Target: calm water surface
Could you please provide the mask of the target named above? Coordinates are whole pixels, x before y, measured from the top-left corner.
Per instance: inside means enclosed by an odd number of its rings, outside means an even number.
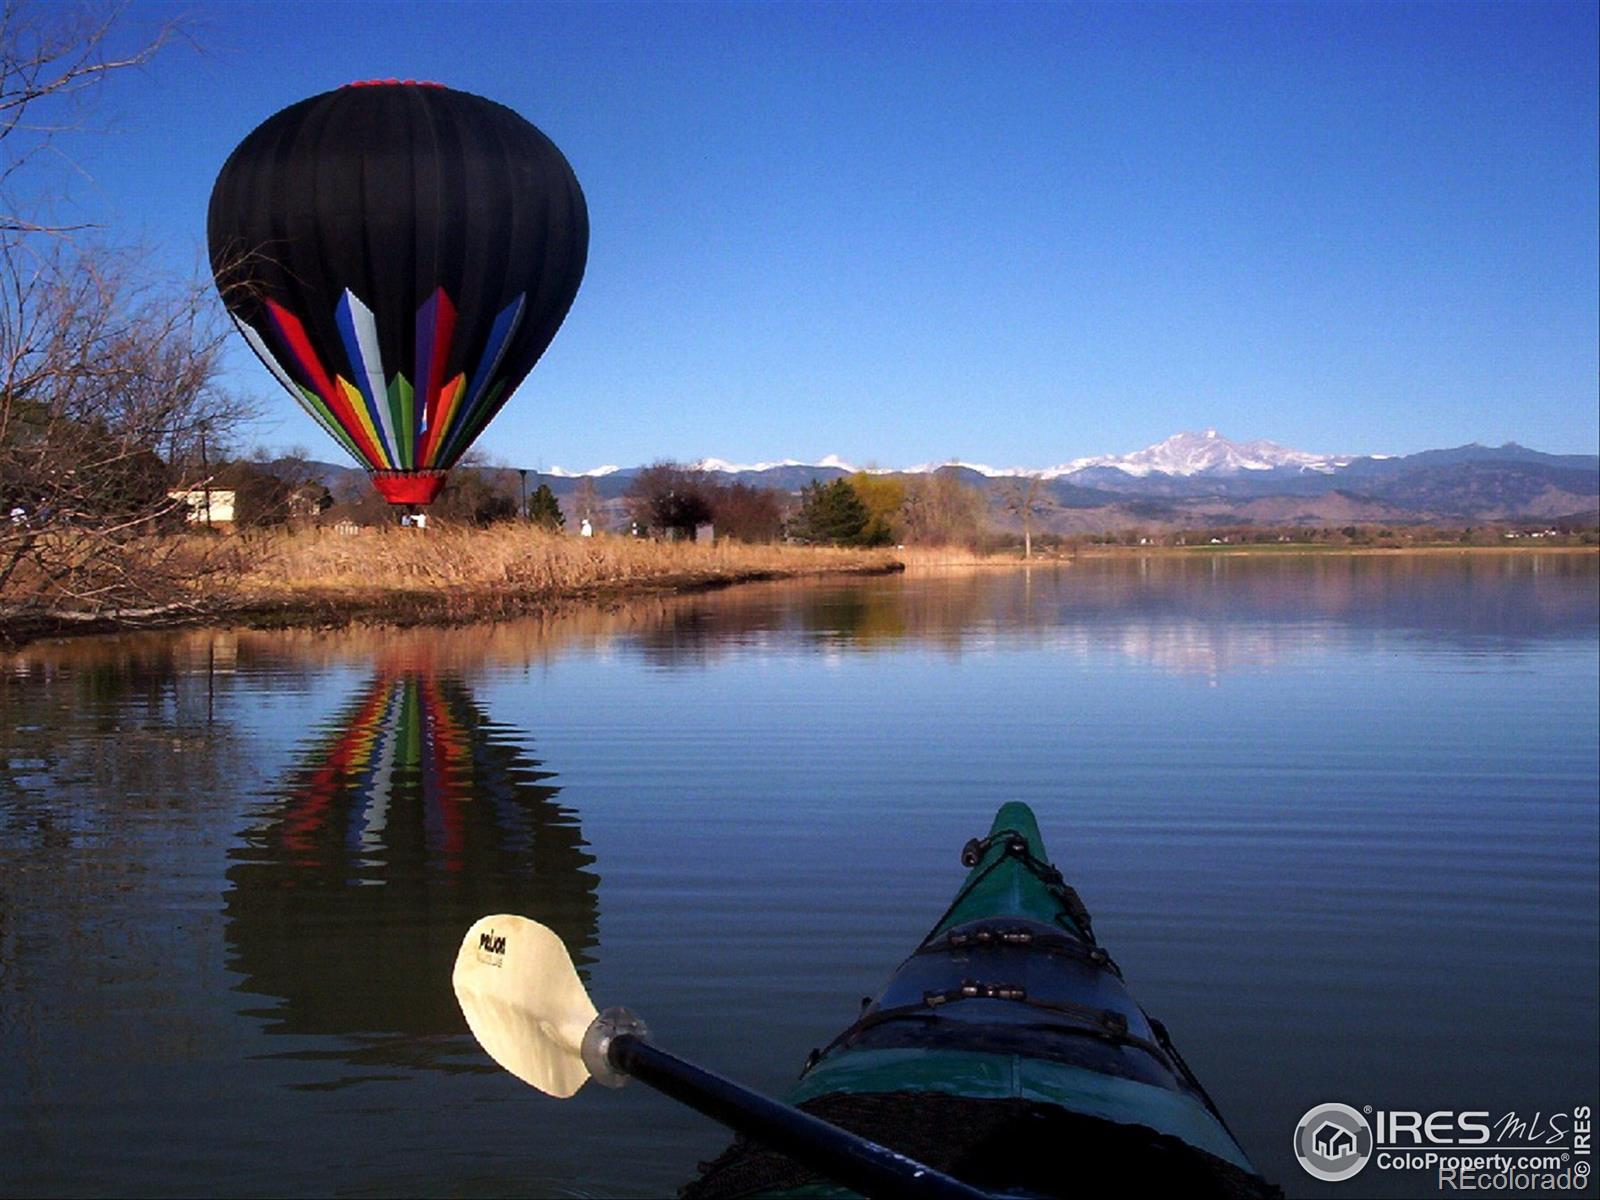
[[[1295,1118],[1322,1100],[1389,1108],[1554,1109],[1596,1103],[1600,1068],[1600,621],[1594,556],[1099,560],[1053,570],[753,587],[547,620],[441,632],[196,632],[39,645],[0,660],[0,1193],[667,1195],[726,1142],[719,1129],[640,1088],[547,1101],[491,1066],[467,1036],[447,981],[459,937],[479,914],[517,910],[553,926],[578,959],[597,1002],[635,1006],[666,1046],[777,1092],[925,932],[961,879],[957,851],[1005,799],[1026,799],[1142,1003],[1165,1022],[1260,1167],[1295,1195],[1362,1196],[1361,1184],[1315,1185],[1289,1154]]]

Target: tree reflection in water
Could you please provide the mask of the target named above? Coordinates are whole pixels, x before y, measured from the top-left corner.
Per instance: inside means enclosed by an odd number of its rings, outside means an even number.
[[[875,579],[766,584],[664,604],[628,631],[646,661],[668,670],[697,670],[734,655],[805,648],[840,656],[924,648],[953,658],[1002,648],[1055,651],[1081,656],[1111,654],[1176,675],[1220,676],[1322,652],[1330,643],[1361,647],[1378,641],[1516,653],[1540,641],[1593,631],[1596,558],[1590,554],[1168,555],[1091,557],[1027,569],[951,569]]]

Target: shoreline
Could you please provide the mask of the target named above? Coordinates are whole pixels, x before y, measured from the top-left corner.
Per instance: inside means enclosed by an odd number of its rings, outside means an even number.
[[[221,615],[222,623],[256,629],[341,627],[354,624],[405,628],[417,626],[449,627],[542,614],[582,605],[604,606],[660,595],[686,595],[717,591],[747,583],[896,574],[905,571],[904,563],[890,562],[877,565],[841,565],[837,567],[809,567],[792,570],[761,568],[723,572],[687,572],[624,582],[605,583],[541,591],[498,589],[439,596],[397,589],[362,597],[343,592],[312,593],[279,601],[263,599],[234,607]],[[205,619],[181,624],[191,626],[209,624]]]
[[[605,607],[637,598],[716,591],[746,583],[930,573],[946,570],[1063,568],[1088,560],[1212,558],[1520,557],[1600,555],[1600,545],[1469,546],[1444,544],[1397,547],[1266,544],[1171,546],[1086,545],[1068,553],[1035,554],[1030,560],[1015,554],[985,554],[955,549],[904,547],[883,552],[824,547],[750,546],[727,542],[718,547],[673,546],[671,565],[636,567],[624,574],[574,578],[567,583],[518,581],[508,569],[502,579],[475,578],[431,583],[425,577],[401,586],[314,583],[291,579],[275,580],[264,570],[244,581],[239,594],[222,599],[102,613],[33,613],[0,625],[0,651],[12,651],[39,640],[211,627],[324,630],[351,627],[455,627],[550,613],[588,605]],[[413,560],[405,568],[421,570]]]
[[[1206,558],[1371,557],[1518,556],[1541,555],[1600,555],[1600,545],[1524,545],[1488,546],[1435,544],[1395,547],[1344,545],[1251,543],[1242,544],[1175,546],[1092,545],[1065,552],[1035,553],[1031,559],[1023,559],[1019,553],[986,554],[980,552],[897,550],[907,572],[948,567],[1027,568],[1045,566],[1067,566],[1083,560],[1155,558]]]
[[[523,532],[520,537],[488,531],[440,531],[426,536],[396,533],[361,540],[301,535],[268,537],[248,547],[255,561],[211,595],[182,597],[165,604],[100,611],[36,610],[0,620],[0,651],[11,651],[38,640],[214,626],[259,629],[304,628],[456,626],[543,614],[583,605],[605,606],[654,595],[694,594],[753,582],[896,574],[906,568],[892,553],[856,549],[754,545],[637,542],[619,538],[576,539]]]

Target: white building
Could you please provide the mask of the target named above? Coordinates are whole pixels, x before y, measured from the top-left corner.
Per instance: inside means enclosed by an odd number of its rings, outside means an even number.
[[[190,523],[211,525],[230,524],[235,520],[235,491],[231,489],[211,488],[196,488],[167,493],[170,499],[187,504],[186,520]]]

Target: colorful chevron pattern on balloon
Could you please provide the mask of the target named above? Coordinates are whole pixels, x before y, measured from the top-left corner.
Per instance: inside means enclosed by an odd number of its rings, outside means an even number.
[[[500,406],[507,383],[497,372],[525,311],[525,296],[519,295],[496,315],[482,353],[470,370],[445,377],[456,327],[456,307],[443,288],[436,289],[416,313],[414,374],[410,377],[382,362],[375,313],[349,289],[344,290],[333,313],[341,344],[341,362],[329,363],[318,354],[301,318],[271,298],[264,301],[271,327],[266,332],[240,322],[241,332],[262,361],[320,425],[372,472],[445,471],[457,461]]]

